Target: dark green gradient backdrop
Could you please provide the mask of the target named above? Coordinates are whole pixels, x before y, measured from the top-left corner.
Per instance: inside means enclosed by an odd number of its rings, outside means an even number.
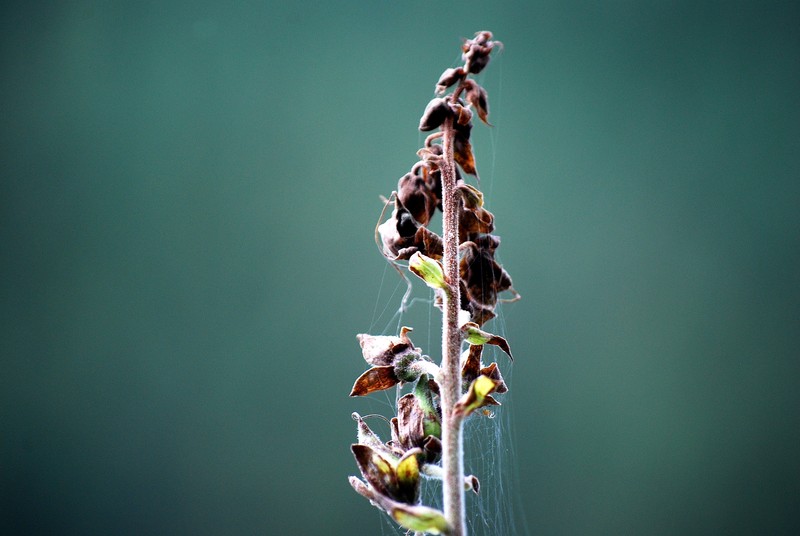
[[[503,243],[500,254],[525,299],[505,308],[507,334],[514,349],[513,408],[518,457],[515,491],[532,534],[797,534],[800,530],[800,64],[800,12],[792,2],[411,2],[407,1],[267,2],[6,2],[0,13],[0,97],[2,105],[0,176],[0,531],[4,534],[378,534],[381,519],[345,482],[356,467],[348,449],[355,430],[348,414],[367,406],[345,395],[363,367],[354,334],[369,329],[377,299],[393,308],[372,239],[379,203],[413,162],[420,138],[415,126],[441,71],[456,60],[460,37],[491,28],[507,47],[482,78],[489,90],[495,132],[476,125],[476,154]]]

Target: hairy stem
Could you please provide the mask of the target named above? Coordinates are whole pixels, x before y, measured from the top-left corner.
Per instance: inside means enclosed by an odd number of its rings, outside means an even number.
[[[466,536],[462,424],[462,419],[455,415],[453,409],[461,394],[460,350],[462,338],[458,323],[460,300],[458,257],[459,233],[458,227],[459,213],[459,199],[456,190],[456,179],[453,146],[454,137],[453,118],[448,118],[442,126],[443,138],[443,160],[441,167],[443,198],[443,264],[445,276],[449,286],[445,293],[444,302],[441,380],[440,384],[442,412],[442,464],[445,475],[443,482],[443,500],[445,517],[453,529],[452,536]]]

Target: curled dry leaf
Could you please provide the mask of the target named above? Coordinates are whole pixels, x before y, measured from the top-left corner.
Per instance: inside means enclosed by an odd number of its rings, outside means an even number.
[[[466,475],[465,478],[465,491],[472,490],[476,495],[479,494],[480,488],[480,483],[478,478],[473,475]]]
[[[492,363],[486,367],[481,368],[481,356],[484,346],[481,344],[471,344],[468,349],[462,353],[462,382],[466,387],[473,382],[478,376],[482,375],[488,377],[496,382],[496,387],[495,391],[499,394],[507,392],[508,388],[503,379],[499,369],[496,363]]]

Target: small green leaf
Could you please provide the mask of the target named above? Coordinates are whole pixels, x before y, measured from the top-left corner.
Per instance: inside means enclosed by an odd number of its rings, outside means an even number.
[[[430,287],[436,289],[445,289],[447,286],[442,265],[437,261],[416,251],[409,260],[409,269],[416,275],[422,279]]]
[[[447,534],[452,530],[444,515],[441,511],[429,507],[421,506],[413,506],[399,505],[391,509],[390,515],[393,519],[402,526],[407,529],[419,532],[426,532],[432,534]]]

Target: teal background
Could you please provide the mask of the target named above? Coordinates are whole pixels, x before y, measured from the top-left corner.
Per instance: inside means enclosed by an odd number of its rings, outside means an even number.
[[[346,476],[357,471],[348,447],[355,434],[350,412],[368,412],[367,402],[346,397],[353,380],[364,368],[354,334],[376,327],[374,309],[396,308],[395,283],[371,241],[380,203],[415,160],[418,119],[442,70],[458,61],[459,38],[489,28],[506,46],[481,77],[489,92],[494,130],[475,126],[475,150],[489,209],[496,214],[502,258],[524,300],[504,307],[504,330],[514,349],[511,428],[516,454],[509,497],[518,534],[797,534],[800,530],[800,61],[800,10],[795,2],[413,2],[407,1],[267,2],[5,2],[0,21],[2,128],[0,168],[0,531],[4,534],[379,534],[388,525],[347,486]]]

